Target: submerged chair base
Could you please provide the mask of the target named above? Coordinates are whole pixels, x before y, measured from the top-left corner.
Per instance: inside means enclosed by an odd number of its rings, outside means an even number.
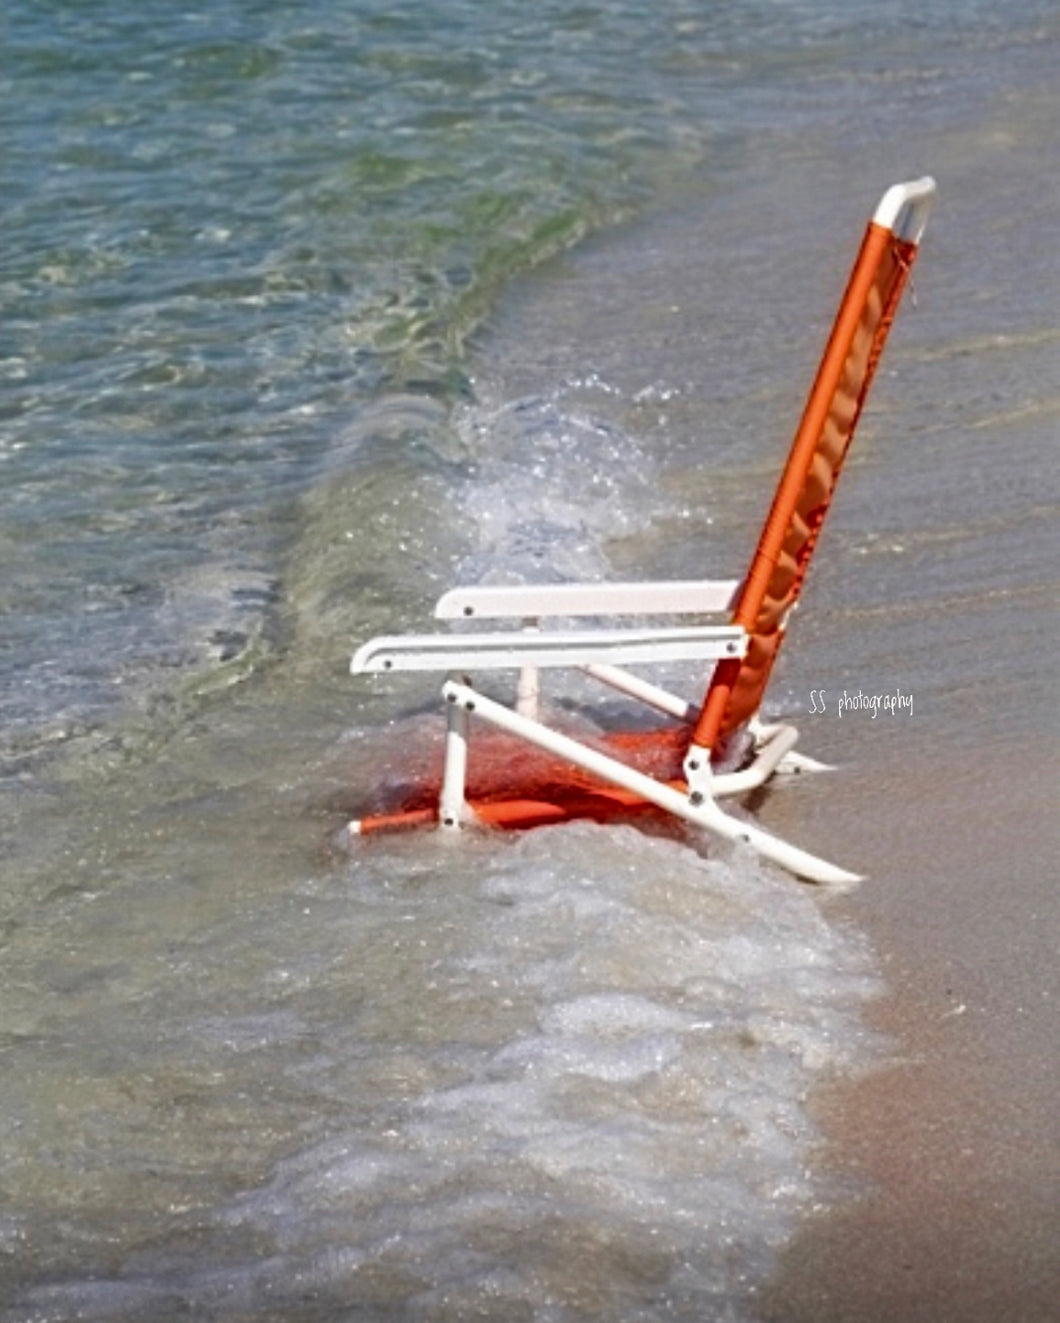
[[[853,886],[860,877],[722,810],[719,799],[745,794],[765,784],[775,774],[827,770],[825,765],[792,751],[799,734],[792,725],[753,723],[751,758],[736,771],[719,772],[712,768],[708,751],[691,747],[673,775],[652,775],[627,756],[638,743],[658,747],[656,734],[619,736],[595,746],[546,725],[536,715],[537,674],[530,667],[520,666],[520,702],[513,708],[486,696],[467,683],[449,677],[441,689],[447,712],[444,771],[435,802],[356,819],[347,825],[351,836],[430,826],[452,833],[471,826],[525,829],[579,818],[600,821],[651,814],[671,817],[725,841],[742,844],[805,880],[834,887]],[[561,764],[559,775],[522,789],[468,789],[468,763],[472,724],[478,721],[515,738],[520,748],[535,747]],[[683,716],[684,700],[624,670],[590,663],[581,667],[616,689],[672,714]],[[386,670],[399,669],[401,661],[391,654]],[[537,635],[537,657],[543,655]]]

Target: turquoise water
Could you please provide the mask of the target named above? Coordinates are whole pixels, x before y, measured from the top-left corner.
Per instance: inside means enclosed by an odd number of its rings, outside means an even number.
[[[468,391],[465,341],[512,274],[644,205],[656,189],[702,163],[723,130],[680,99],[693,74],[681,68],[680,13],[645,22],[632,7],[601,14],[544,7],[529,18],[520,6],[432,5],[403,15],[387,6],[110,6],[104,11],[62,4],[13,6],[6,11],[5,302],[4,487],[7,731],[32,736],[41,723],[93,721],[122,697],[113,688],[160,665],[195,665],[261,608],[283,500],[306,485],[344,424],[368,402],[403,390],[451,402]],[[211,588],[187,580],[206,566]]]
[[[801,1216],[842,1196],[816,1173],[809,1090],[872,1055],[860,1013],[880,981],[865,940],[768,868],[594,827],[450,851],[417,837],[346,858],[331,843],[345,815],[434,736],[420,733],[431,687],[353,685],[344,672],[351,647],[376,630],[419,627],[442,587],[489,578],[734,572],[771,480],[864,217],[893,178],[936,173],[943,201],[857,454],[797,657],[773,697],[803,714],[809,689],[909,687],[931,738],[1002,674],[1034,699],[1040,638],[1028,633],[1047,586],[1055,409],[1055,10],[1052,5],[628,4],[369,4],[80,5],[13,2],[5,7],[0,492],[3,882],[0,904],[0,1302],[13,1320],[210,1317],[227,1320],[749,1318],[774,1256]],[[847,722],[808,723],[839,760],[855,756]],[[888,468],[883,441],[897,436],[917,458]],[[987,717],[1017,740],[1030,729],[1007,710]]]
[[[410,10],[363,3],[322,7],[235,4],[198,10],[162,5],[9,5],[5,37],[3,489],[5,741],[21,745],[110,718],[131,687],[171,683],[174,671],[225,659],[256,634],[272,600],[277,548],[290,533],[289,500],[312,484],[321,464],[371,401],[431,397],[447,407],[472,393],[470,339],[513,275],[594,232],[747,168],[798,155],[838,120],[852,140],[875,132],[876,106],[921,123],[958,122],[976,60],[1037,61],[1033,36],[1050,8],[962,5],[925,17],[918,8],[806,4],[538,6],[439,3]]]

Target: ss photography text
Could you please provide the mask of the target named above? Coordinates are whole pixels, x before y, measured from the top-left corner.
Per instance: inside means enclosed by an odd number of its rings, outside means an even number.
[[[809,710],[812,715],[834,710],[840,718],[846,713],[869,713],[874,721],[881,711],[888,715],[913,715],[913,695],[904,693],[899,689],[883,693],[866,694],[860,689],[851,694],[844,688],[838,697],[826,698],[828,691],[823,689],[810,689],[809,694]]]

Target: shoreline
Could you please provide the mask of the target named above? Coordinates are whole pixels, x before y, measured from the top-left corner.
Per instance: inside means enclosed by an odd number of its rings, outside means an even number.
[[[996,272],[987,283],[963,265],[981,246],[970,176],[950,163],[930,257],[918,271],[922,310],[906,309],[884,364],[822,552],[807,587],[806,625],[797,622],[772,689],[772,702],[801,727],[806,751],[843,770],[765,795],[755,811],[763,825],[869,877],[852,896],[822,899],[827,916],[866,935],[877,955],[886,990],[864,1018],[891,1045],[868,1070],[824,1086],[809,1102],[823,1137],[817,1161],[830,1206],[797,1228],[758,1298],[763,1323],[1047,1323],[1060,1311],[1060,1142],[1056,1113],[1060,927],[1054,885],[1060,781],[1048,713],[1051,707],[1047,459],[1053,443],[1047,390],[1049,347],[1036,333],[1035,309],[1022,307],[1000,357],[983,353],[978,328],[1005,328]],[[689,207],[568,256],[563,267],[524,283],[499,320],[502,344],[542,344],[548,318],[554,343],[591,343],[606,380],[624,382],[625,364],[650,359],[613,329],[603,348],[581,326],[624,324],[606,301],[624,271],[628,285],[610,296],[617,307],[656,310],[684,304],[700,288],[716,315],[684,343],[640,313],[641,340],[667,350],[660,380],[697,383],[671,403],[659,443],[679,451],[710,411],[716,383],[699,365],[736,279],[712,261],[741,251],[724,237],[728,202],[705,205],[715,242],[697,255],[696,285],[680,255],[695,251]],[[689,468],[690,487],[714,518],[699,555],[709,565],[715,539],[725,556],[757,519],[756,490],[732,487],[726,474],[762,463],[741,452],[744,401],[728,378],[726,448],[711,453],[706,477]],[[837,719],[837,694],[908,694],[901,713],[852,708]],[[652,563],[650,540],[617,572],[689,573],[692,563]],[[1000,400],[1021,392],[1035,407],[1007,414],[983,397],[987,384]],[[783,399],[745,401],[767,431]],[[525,373],[517,361],[508,375],[527,390],[548,364]],[[798,390],[799,370],[785,360],[783,389]],[[826,692],[827,716],[811,705]]]

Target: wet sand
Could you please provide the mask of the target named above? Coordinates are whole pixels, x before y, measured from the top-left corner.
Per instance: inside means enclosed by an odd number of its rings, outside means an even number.
[[[878,784],[871,763],[859,775],[846,771],[839,807],[822,808],[837,858],[871,855],[883,862],[856,895],[833,906],[869,932],[883,960],[889,992],[874,1008],[873,1022],[891,1041],[885,1065],[862,1079],[835,1086],[817,1101],[817,1117],[829,1141],[825,1168],[858,1189],[854,1198],[807,1224],[788,1248],[766,1297],[763,1317],[771,1321],[985,1323],[1043,1323],[1060,1318],[1060,1131],[1057,1008],[1060,1003],[1057,879],[1057,762],[1028,743],[953,764],[927,759],[888,779],[888,796],[869,824],[862,815],[841,813]]]

